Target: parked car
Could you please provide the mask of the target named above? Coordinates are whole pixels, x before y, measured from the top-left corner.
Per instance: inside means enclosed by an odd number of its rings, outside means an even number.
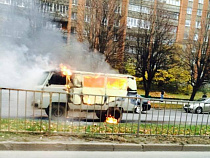
[[[150,100],[147,99],[138,94],[134,94],[136,95],[129,95],[131,98],[131,96],[134,97],[136,97],[131,99],[130,100],[133,105],[135,105],[135,109],[134,112],[136,113],[140,113],[140,111],[147,111],[151,109],[151,104]],[[142,104],[141,102],[142,99]],[[141,107],[139,106],[142,105]]]
[[[190,102],[185,104],[184,105],[183,107],[186,112],[188,112],[200,114],[204,112],[210,112],[210,98],[201,98],[194,102]]]

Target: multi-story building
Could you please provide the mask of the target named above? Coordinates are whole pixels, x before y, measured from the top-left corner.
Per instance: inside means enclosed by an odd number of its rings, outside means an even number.
[[[199,35],[199,31],[204,23],[206,23],[206,17],[210,18],[208,13],[210,9],[210,0],[157,0],[159,2],[163,4],[161,9],[165,10],[165,14],[167,14],[167,18],[170,19],[175,27],[174,31],[175,35],[173,40],[177,42],[182,42],[189,38],[194,38],[192,39],[197,40]],[[62,23],[63,29],[67,29],[67,25],[69,20],[67,16],[71,15],[71,23],[69,23],[70,27],[69,28],[71,33],[77,33],[79,37],[83,36],[83,31],[85,23],[90,22],[91,17],[87,13],[88,8],[90,9],[91,4],[91,0],[70,0],[73,5],[69,5],[69,0],[43,0],[41,4],[41,8],[40,9],[44,12],[50,12],[54,14],[54,20]],[[151,14],[151,10],[154,10],[154,4],[156,0],[127,0],[121,0],[121,4],[118,10],[121,10],[121,14],[125,19],[121,21],[120,25],[127,24],[127,27],[125,27],[123,33],[126,34],[126,40],[134,40],[133,36],[130,35],[130,31],[131,32],[139,27],[146,29],[150,25],[143,19],[139,19],[139,13],[147,14]],[[127,50],[131,52],[135,53],[135,49],[133,49],[131,44]],[[71,10],[69,13],[69,6],[73,8]],[[141,24],[141,26],[138,25]]]
[[[192,38],[192,39],[196,40],[198,39],[200,30],[207,24],[208,20],[208,18],[210,18],[209,12],[210,10],[210,1],[208,0],[182,0],[181,2],[180,11],[179,22],[177,34],[177,38],[176,40],[177,42],[181,42],[186,39]]]
[[[186,39],[192,38],[192,36],[194,40],[197,40],[203,26],[206,22],[207,18],[210,18],[209,10],[210,10],[210,0],[117,0],[121,3],[119,6],[118,10],[121,16],[122,17],[117,25],[124,25],[122,33],[123,35],[120,41],[133,40],[133,36],[130,35],[131,32],[139,27],[143,29],[148,29],[149,25],[147,21],[139,17],[139,14],[150,15],[154,9],[154,3],[158,2],[162,3],[162,8],[167,16],[167,18],[173,22],[174,28],[174,42],[182,42]],[[78,35],[78,38],[81,40],[85,38],[84,28],[86,24],[90,23],[91,19],[90,15],[87,13],[92,9],[91,4],[91,0],[40,0],[39,10],[44,13],[50,13],[53,20],[58,22],[62,24],[62,29]],[[14,5],[14,0],[0,0],[0,4],[10,4]],[[30,0],[17,0],[17,5],[24,6]],[[135,48],[134,50],[130,45],[127,51],[135,53]],[[124,43],[122,46],[126,45]]]

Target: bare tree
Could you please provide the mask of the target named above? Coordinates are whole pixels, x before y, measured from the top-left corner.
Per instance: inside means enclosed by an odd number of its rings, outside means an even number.
[[[110,63],[112,67],[117,68],[118,68],[119,62],[123,62],[124,61],[119,61],[118,55],[117,55],[119,47],[121,47],[122,43],[121,37],[122,31],[120,23],[121,17],[122,19],[121,12],[121,4],[122,6],[121,0],[89,0],[90,8],[87,12],[87,16],[89,16],[89,22],[85,25],[85,29],[88,41],[90,45],[90,49],[94,51],[96,50],[105,55],[105,60],[109,63]]]
[[[207,80],[209,81],[210,74],[209,70],[210,66],[209,64],[210,58],[210,34],[209,25],[208,12],[205,19],[202,19],[201,23],[201,27],[199,31],[199,34],[191,34],[189,37],[188,42],[184,48],[184,54],[183,52],[184,60],[188,66],[189,70],[191,73],[191,80],[190,82],[193,88],[193,90],[190,99],[191,101],[194,100],[196,93],[200,87],[201,87],[205,80]]]
[[[175,50],[175,47],[173,46],[174,38],[174,32],[173,32],[176,28],[173,23],[169,17],[171,13],[163,9],[163,4],[155,0],[154,4],[150,7],[150,14],[145,14],[141,12],[139,14],[139,21],[138,28],[137,32],[134,32],[133,35],[136,39],[136,56],[137,60],[136,67],[136,77],[143,77],[143,83],[145,91],[145,97],[148,97],[151,87],[153,79],[155,75],[159,69],[167,69],[170,64],[173,53],[171,52]],[[142,7],[141,3],[139,7]]]

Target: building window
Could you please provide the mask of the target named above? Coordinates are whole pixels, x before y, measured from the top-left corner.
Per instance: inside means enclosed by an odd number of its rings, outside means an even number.
[[[132,18],[128,17],[127,20],[127,24],[128,28],[137,27],[139,27],[145,29],[149,29],[150,27],[150,22],[145,20],[141,20],[134,18]]]
[[[89,22],[88,23],[90,22],[90,18],[89,15],[85,15],[85,22]]]
[[[198,34],[195,34],[194,36],[194,40],[197,41],[198,39]]]
[[[192,14],[192,8],[189,8],[188,6],[187,10],[187,14]]]
[[[116,34],[114,36],[114,41],[118,41],[118,38]]]
[[[115,13],[121,13],[121,7],[119,5],[117,8],[116,6]]]
[[[186,20],[185,22],[185,26],[190,26],[191,21],[190,20]]]
[[[71,27],[71,32],[72,34],[76,34],[76,28],[75,27]]]
[[[73,12],[72,11],[71,18],[71,19],[76,20],[77,16],[77,13]]]
[[[197,16],[202,16],[202,11],[203,10],[199,9],[197,11]]]
[[[197,21],[196,22],[196,28],[201,28],[201,22]]]
[[[128,8],[130,11],[139,12],[143,13],[148,14],[150,13],[150,9],[148,7],[133,5],[129,4],[129,8]]]
[[[77,5],[78,4],[77,0],[72,0],[72,5]]]
[[[204,0],[199,0],[199,3],[202,4],[203,4]]]

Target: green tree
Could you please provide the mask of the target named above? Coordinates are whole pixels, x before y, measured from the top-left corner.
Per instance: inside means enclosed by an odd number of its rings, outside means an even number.
[[[173,25],[172,21],[168,20],[168,15],[169,13],[164,10],[163,4],[155,0],[149,15],[144,15],[143,13],[139,13],[139,19],[143,19],[139,23],[138,31],[133,34],[136,38],[136,48],[137,52],[136,59],[137,57],[136,70],[136,77],[143,77],[143,82],[145,93],[145,97],[148,97],[150,92],[152,83],[156,73],[161,69],[166,71],[172,60],[175,48],[177,48],[172,44],[175,38],[173,32],[175,28]]]

